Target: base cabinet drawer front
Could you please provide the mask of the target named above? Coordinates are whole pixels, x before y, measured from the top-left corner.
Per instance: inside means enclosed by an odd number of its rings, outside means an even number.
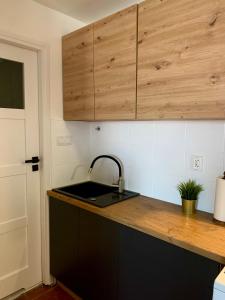
[[[225,58],[225,1],[206,0],[174,0],[170,1],[154,0],[148,0],[143,2],[139,5],[138,30],[138,75],[137,98],[137,119],[141,120],[148,119],[224,119],[225,115],[225,98],[224,94],[225,86],[225,66],[223,62]]]
[[[219,264],[208,259],[160,240],[127,227],[121,225],[120,234],[119,274],[118,281],[118,300],[134,300],[138,299],[145,300],[153,299],[162,300],[211,300],[213,291],[213,283],[219,272]]]
[[[216,262],[158,239],[85,210],[55,199],[50,199],[50,250],[51,274],[84,300],[147,300],[151,299],[164,300],[212,300],[213,283],[220,271],[220,265]]]

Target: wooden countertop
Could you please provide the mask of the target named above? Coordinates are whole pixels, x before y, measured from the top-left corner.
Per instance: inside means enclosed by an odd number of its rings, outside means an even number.
[[[209,258],[222,264],[225,264],[225,227],[214,223],[211,214],[198,211],[196,215],[192,217],[186,217],[182,214],[180,206],[154,199],[142,196],[138,196],[116,204],[103,208],[99,208],[86,203],[53,191],[48,191],[48,195],[81,208],[97,214],[145,233],[198,254]]]

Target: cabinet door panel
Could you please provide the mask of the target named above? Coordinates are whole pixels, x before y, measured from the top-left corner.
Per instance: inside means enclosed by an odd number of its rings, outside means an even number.
[[[83,300],[116,300],[116,285],[118,249],[117,236],[117,224],[109,220],[84,210],[80,210],[79,235],[79,279],[79,294]]]
[[[93,66],[93,25],[89,25],[64,37],[62,41],[63,61],[63,75],[64,119],[67,120],[94,120],[94,89]]]
[[[121,225],[120,232],[119,278],[118,281],[119,300],[135,300],[139,299],[144,300],[154,299],[161,300],[212,300],[213,284],[215,279],[219,272],[219,264],[215,262],[152,237]]]
[[[136,54],[137,32],[137,7],[136,5],[112,15],[94,24],[94,66],[95,88],[95,119],[111,120],[114,119],[135,119],[136,109]]]
[[[50,254],[50,270],[52,275],[56,277],[56,279],[62,282],[66,286],[72,290],[76,290],[78,271],[77,273],[78,261],[78,223],[79,209],[76,207],[65,203],[60,200],[50,198]]]
[[[221,0],[197,0],[149,0],[140,4],[139,11],[138,48],[138,77],[137,100],[137,119],[224,119],[225,115],[225,35],[225,1]]]

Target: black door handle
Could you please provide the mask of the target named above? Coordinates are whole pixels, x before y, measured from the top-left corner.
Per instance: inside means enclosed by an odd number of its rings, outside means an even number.
[[[34,158],[33,156],[31,160],[25,160],[25,163],[30,163],[35,164],[39,162],[40,160],[38,156],[35,156]]]

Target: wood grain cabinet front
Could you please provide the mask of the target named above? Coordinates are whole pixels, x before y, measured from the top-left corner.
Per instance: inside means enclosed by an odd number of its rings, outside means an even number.
[[[63,76],[64,98],[64,120],[123,120],[180,119],[225,119],[225,66],[223,62],[225,58],[225,1],[221,0],[148,0],[130,7],[63,37]]]
[[[94,67],[95,89],[95,120],[130,120],[135,119],[136,113],[136,54],[137,32],[137,4],[101,20],[94,24]]]
[[[197,0],[147,0],[139,5],[138,44],[138,76],[137,99],[137,119],[225,119],[225,63],[225,1],[221,0]]]
[[[84,120],[89,121],[94,120],[94,99],[93,56],[93,25],[89,25],[63,37],[62,42],[63,64],[63,93],[64,115],[64,120]]]

